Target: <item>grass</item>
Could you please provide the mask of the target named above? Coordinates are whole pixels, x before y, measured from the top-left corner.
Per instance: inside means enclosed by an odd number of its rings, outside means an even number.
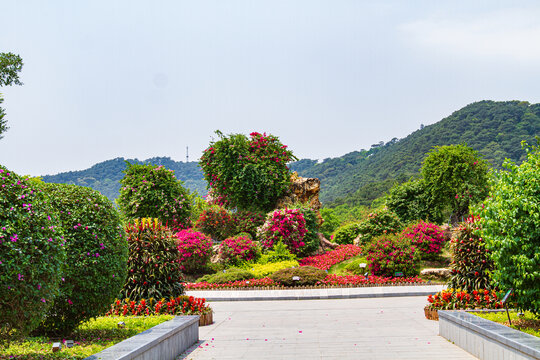
[[[505,311],[500,312],[473,312],[473,314],[482,318],[502,324],[521,331],[532,335],[540,338],[540,318],[536,317],[530,312],[525,312],[523,316],[519,316],[516,311],[511,311],[509,312],[512,325],[510,326],[509,324],[507,315]]]
[[[29,337],[22,341],[12,342],[7,346],[0,347],[0,359],[29,359],[33,360],[42,359],[83,359],[150,328],[175,317],[171,315],[159,315],[161,316],[129,317],[100,317],[81,324],[72,335],[63,339],[51,339],[44,337]],[[68,348],[63,345],[61,351],[53,353],[52,348],[53,342],[57,342],[69,339],[74,340],[75,347]],[[118,328],[117,323],[121,321],[125,322],[125,328]]]
[[[336,264],[331,267],[328,271],[329,274],[342,275],[349,275],[353,274],[360,275],[364,273],[367,269],[363,271],[360,270],[359,265],[361,263],[368,263],[364,255],[358,255],[342,262]]]

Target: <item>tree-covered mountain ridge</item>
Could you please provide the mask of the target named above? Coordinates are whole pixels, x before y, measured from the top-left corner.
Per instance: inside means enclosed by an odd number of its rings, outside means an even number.
[[[321,181],[321,192],[320,197],[324,205],[346,203],[358,205],[366,205],[382,194],[397,181],[402,182],[417,174],[426,153],[435,146],[465,143],[481,153],[494,168],[501,168],[504,159],[508,158],[518,163],[526,157],[520,145],[522,139],[532,143],[535,136],[540,135],[540,104],[532,104],[522,101],[513,101],[499,102],[485,100],[468,105],[436,123],[423,127],[402,139],[395,138],[385,144],[381,142],[372,146],[369,150],[355,151],[336,158],[330,158],[320,162],[316,160],[304,159],[290,164],[290,168],[305,177],[318,177]],[[206,194],[206,183],[197,162],[179,162],[167,157],[155,157],[145,160],[117,158],[99,163],[86,170],[66,172],[55,175],[42,176],[45,182],[70,183],[94,188],[113,200],[119,195],[120,181],[127,161],[133,163],[147,163],[164,166],[174,171],[177,178],[183,181],[186,187],[202,195]],[[290,148],[294,149],[294,144],[289,144]]]

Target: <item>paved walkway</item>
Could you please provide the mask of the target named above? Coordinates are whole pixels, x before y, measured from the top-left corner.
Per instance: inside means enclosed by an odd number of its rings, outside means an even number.
[[[184,353],[179,359],[201,360],[206,359],[438,359],[475,359],[473,356],[438,335],[438,322],[425,319],[422,309],[426,303],[425,295],[412,297],[387,297],[325,300],[281,301],[249,301],[215,302],[211,303],[214,313],[214,324],[200,328],[199,343]]]

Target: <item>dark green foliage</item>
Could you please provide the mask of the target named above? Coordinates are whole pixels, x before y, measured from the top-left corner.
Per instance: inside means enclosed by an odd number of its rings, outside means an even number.
[[[397,233],[403,228],[403,224],[395,213],[385,208],[379,209],[370,213],[366,219],[359,223],[359,230],[358,234],[361,235],[360,240],[360,244],[368,243],[374,238],[381,235]]]
[[[332,241],[339,244],[352,244],[354,239],[358,236],[360,232],[360,228],[359,223],[350,223],[344,225],[340,227],[334,232]]]
[[[136,300],[153,298],[158,299],[179,296],[184,292],[181,283],[181,266],[178,260],[178,252],[175,242],[176,238],[169,229],[156,219],[136,219],[134,223],[127,225],[126,230],[129,247],[128,270],[128,276],[121,295],[132,300]]]
[[[218,203],[228,207],[243,210],[269,211],[273,209],[278,199],[283,196],[290,187],[291,181],[287,163],[296,159],[284,144],[283,146],[278,138],[272,135],[251,133],[249,139],[241,134],[223,135],[220,131],[215,132],[220,138],[217,142],[212,141],[201,157],[200,164],[209,187],[212,191],[212,196]]]
[[[58,294],[65,256],[63,234],[59,221],[53,207],[49,204],[47,196],[31,181],[19,176],[0,165],[0,340],[25,335],[37,327]]]
[[[370,271],[375,275],[392,277],[401,272],[405,277],[409,277],[418,275],[420,260],[420,256],[415,247],[411,243],[409,239],[393,234],[388,235],[383,235],[376,238],[369,244],[365,250]]]
[[[452,145],[448,146],[436,147],[429,152],[424,160],[421,171],[425,185],[426,192],[429,197],[429,203],[434,214],[441,214],[445,219],[450,216],[452,223],[456,223],[469,214],[469,205],[484,200],[488,193],[487,174],[488,168],[487,164],[475,150],[465,145]]]
[[[211,207],[211,208],[204,210],[200,215],[195,225],[196,228],[213,239],[221,241],[236,234],[236,224],[231,213],[222,207]]]
[[[315,285],[319,282],[323,281],[327,274],[325,271],[311,266],[302,266],[300,267],[290,268],[279,270],[271,275],[270,278],[280,285],[287,286],[304,286]],[[298,277],[300,280],[293,280],[293,277]]]
[[[19,79],[19,73],[22,69],[23,64],[21,56],[10,53],[0,53],[0,87],[14,85],[22,85]],[[2,134],[8,129],[5,118],[4,120],[5,113],[4,109],[0,107],[0,139],[3,138]],[[0,106],[3,102],[3,98],[1,93],[0,96]]]
[[[303,204],[296,204],[290,208],[298,208],[302,213],[304,217],[306,225],[307,230],[308,230],[303,239],[305,246],[301,248],[299,254],[298,252],[299,257],[303,257],[312,255],[318,250],[320,241],[318,236],[319,228],[317,215],[314,210]]]
[[[236,226],[236,234],[239,235],[242,233],[248,233],[252,239],[256,239],[257,235],[257,228],[263,225],[265,221],[266,215],[265,213],[245,210],[239,210],[233,214],[234,222]]]
[[[120,181],[124,176],[123,172],[126,168],[126,162],[133,164],[149,164],[158,166],[161,165],[169,169],[174,170],[177,179],[183,181],[185,187],[201,195],[206,195],[206,182],[203,178],[203,174],[197,162],[185,162],[175,161],[168,157],[157,157],[141,161],[134,159],[125,159],[120,157],[95,164],[90,168],[85,170],[65,172],[54,175],[46,175],[42,177],[43,181],[50,183],[66,183],[90,187],[100,192],[114,202],[118,198],[121,185]]]
[[[63,280],[60,284],[60,294],[55,300],[54,306],[49,310],[47,317],[39,329],[50,334],[69,334],[81,322],[106,313],[109,305],[119,294],[126,279],[127,267],[128,247],[118,212],[107,198],[96,191],[89,188],[63,184],[43,184],[44,189],[52,204],[59,213],[64,231],[65,246],[67,257],[62,274]]]
[[[430,220],[436,222],[442,222],[442,217],[440,213],[435,213],[429,205],[429,197],[426,190],[426,186],[423,179],[415,179],[401,184],[397,184],[390,190],[388,195],[386,198],[386,206],[392,211],[396,213],[402,222],[408,222],[420,219]]]
[[[230,268],[214,274],[209,274],[205,275],[197,280],[196,282],[205,282],[212,283],[221,284],[234,281],[254,279],[255,275],[249,271],[244,269],[234,268]]]
[[[328,205],[340,198],[349,197],[367,184],[397,178],[402,173],[407,180],[412,175],[417,174],[426,153],[435,146],[465,143],[485,156],[485,160],[496,168],[501,168],[503,162],[506,157],[519,163],[525,159],[525,153],[519,145],[522,140],[532,141],[535,135],[540,134],[540,104],[531,105],[527,102],[513,101],[504,102],[480,101],[469,105],[436,123],[414,132],[401,140],[394,139],[382,146],[378,145],[370,149],[353,152],[338,158],[326,159],[321,163],[306,159],[290,164],[290,169],[305,177],[318,177],[321,181],[321,201]],[[360,201],[353,195],[354,201]]]
[[[8,130],[7,123],[5,119],[4,120],[5,113],[4,109],[0,106],[0,139],[4,138],[3,137],[2,133],[3,133]],[[0,95],[0,105],[2,104],[4,100],[1,94]]]
[[[508,171],[497,172],[491,183],[492,189],[483,209],[480,213],[483,225],[482,236],[485,240],[486,248],[491,251],[494,264],[493,279],[495,284],[503,290],[514,289],[516,305],[521,309],[528,310],[536,314],[540,313],[540,174],[540,149],[538,145],[531,147],[524,146],[528,157],[519,167],[510,162],[504,164]]]
[[[191,200],[190,195],[187,190],[183,187],[181,182],[174,177],[174,172],[162,166],[144,165],[133,165],[129,164],[124,172],[125,176],[121,181],[122,186],[117,203],[121,212],[127,220],[149,217],[158,219],[172,229],[179,229],[188,227],[190,224],[190,214]]]
[[[477,218],[472,217],[460,224],[457,230],[455,239],[451,241],[451,248],[453,255],[453,260],[451,266],[452,275],[449,284],[450,288],[460,289],[468,291],[483,289],[491,289],[491,280],[488,273],[493,270],[493,263],[490,258],[489,252],[486,248],[484,240],[480,235],[480,225]]]
[[[326,237],[324,238],[330,239],[332,235],[341,224],[340,220],[333,210],[334,209],[324,208],[320,210],[321,217],[323,218],[323,222],[320,228],[320,232]]]

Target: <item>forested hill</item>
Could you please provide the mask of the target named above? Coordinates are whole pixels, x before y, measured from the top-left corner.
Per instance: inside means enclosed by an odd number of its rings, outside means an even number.
[[[426,153],[434,146],[465,143],[480,152],[493,167],[500,168],[505,158],[519,162],[526,156],[520,145],[522,139],[532,143],[535,136],[540,135],[540,104],[531,104],[527,102],[513,101],[504,102],[480,101],[467,106],[436,123],[416,131],[403,139],[394,139],[388,143],[373,145],[369,151],[363,150],[350,153],[338,158],[327,159],[321,163],[314,160],[304,159],[292,164],[291,168],[306,177],[318,177],[321,181],[321,199],[325,204],[334,203],[367,204],[390,187],[395,180],[403,181],[413,175],[417,174]]]
[[[184,186],[188,188],[192,191],[196,191],[201,195],[206,194],[206,182],[204,181],[202,172],[197,162],[181,162],[175,161],[168,157],[157,157],[141,161],[134,159],[117,158],[99,163],[86,170],[65,172],[55,175],[47,175],[42,177],[43,181],[51,183],[64,183],[73,184],[90,187],[99,191],[113,201],[119,196],[120,182],[124,175],[122,172],[126,167],[126,161],[131,163],[161,165],[167,168],[175,171],[176,177],[184,182]]]

